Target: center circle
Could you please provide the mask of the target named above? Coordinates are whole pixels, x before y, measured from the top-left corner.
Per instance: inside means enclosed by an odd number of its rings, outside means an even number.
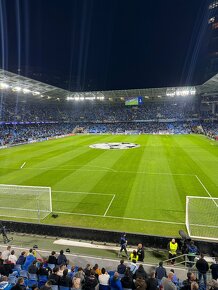
[[[90,148],[99,149],[112,150],[116,149],[123,150],[136,148],[140,147],[140,145],[135,143],[123,142],[115,142],[111,143],[103,143],[93,144],[89,146]]]

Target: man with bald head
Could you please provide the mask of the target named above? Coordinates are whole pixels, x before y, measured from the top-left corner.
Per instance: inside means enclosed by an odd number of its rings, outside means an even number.
[[[166,277],[164,277],[162,278],[161,283],[162,286],[164,290],[177,290],[177,287],[176,286],[172,281],[174,274],[173,272],[169,272],[168,275],[167,279]]]
[[[178,244],[175,240],[174,237],[168,244],[168,246],[169,258],[171,260],[171,264],[173,264],[174,266],[175,260],[176,255],[177,257]]]

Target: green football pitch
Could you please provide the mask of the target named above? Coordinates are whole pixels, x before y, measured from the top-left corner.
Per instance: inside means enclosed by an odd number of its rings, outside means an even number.
[[[0,184],[8,184],[52,187],[52,202],[53,212],[58,214],[58,218],[54,219],[49,215],[41,222],[51,224],[57,224],[73,226],[160,235],[170,236],[177,236],[180,229],[185,230],[185,204],[187,195],[208,197],[209,196],[218,197],[218,146],[216,142],[199,135],[133,135],[129,136],[121,135],[82,135],[8,148],[0,150]],[[141,147],[125,150],[113,149],[113,150],[91,149],[89,145],[109,142],[130,142],[137,143]],[[16,208],[16,198],[11,198],[11,207]],[[8,209],[7,213],[13,215],[14,211]],[[22,200],[19,196],[19,204],[22,204]],[[1,211],[0,215],[4,215]]]

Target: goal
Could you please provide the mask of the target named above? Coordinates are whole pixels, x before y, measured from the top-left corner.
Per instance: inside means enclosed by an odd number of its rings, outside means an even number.
[[[52,212],[51,188],[49,187],[30,186],[10,185],[0,184],[0,216],[15,218],[36,219],[39,221],[43,219],[47,216]]]
[[[186,226],[188,233],[191,238],[205,239],[212,240],[218,240],[218,198],[207,197],[191,196],[186,196]]]

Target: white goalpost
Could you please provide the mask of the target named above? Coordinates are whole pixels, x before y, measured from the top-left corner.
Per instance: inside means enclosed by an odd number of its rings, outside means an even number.
[[[186,196],[186,226],[188,233],[191,238],[205,239],[210,240],[218,240],[218,198],[207,197],[191,196]]]
[[[0,184],[0,216],[15,218],[35,219],[39,221],[42,220],[52,212],[52,206],[51,189],[50,187],[32,186],[8,185],[4,184]]]

